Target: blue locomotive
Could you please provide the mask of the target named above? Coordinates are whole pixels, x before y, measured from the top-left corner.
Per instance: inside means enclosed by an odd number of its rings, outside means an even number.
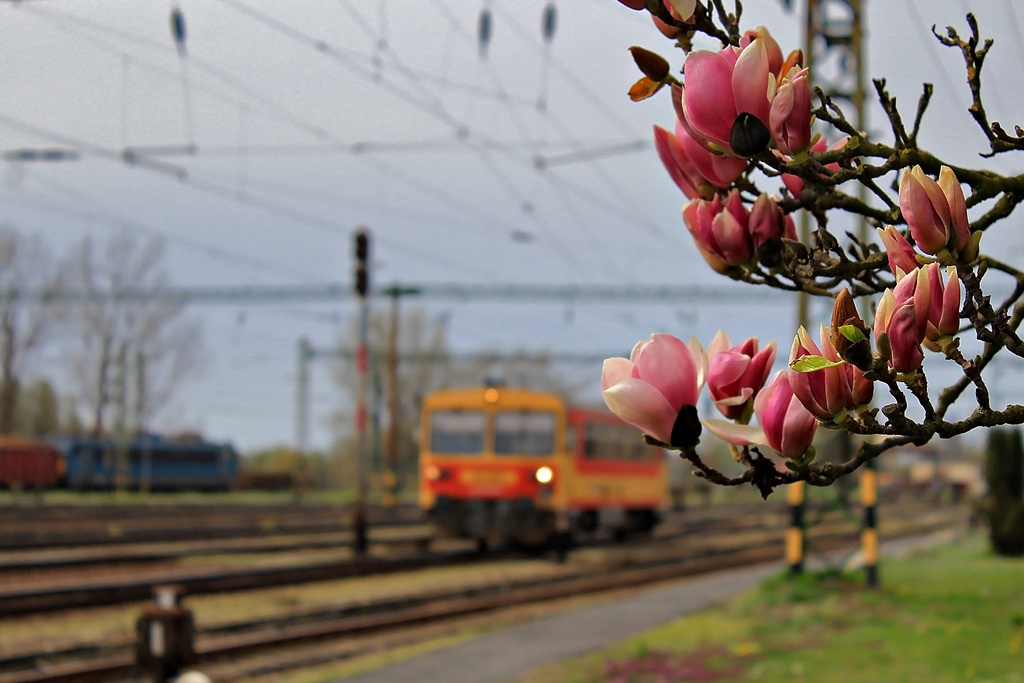
[[[63,466],[64,483],[68,488],[79,490],[112,489],[119,485],[131,489],[146,488],[153,490],[232,490],[237,483],[239,463],[236,450],[229,443],[215,443],[195,438],[172,439],[154,435],[142,435],[125,441],[107,437],[66,437],[57,440]]]

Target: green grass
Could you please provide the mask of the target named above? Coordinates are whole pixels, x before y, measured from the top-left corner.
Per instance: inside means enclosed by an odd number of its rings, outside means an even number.
[[[809,574],[795,580],[780,575],[767,581],[756,590],[722,606],[681,619],[645,633],[589,657],[544,668],[521,679],[533,683],[588,683],[596,681],[643,683],[678,681],[812,681],[816,683],[1024,682],[1024,561],[993,556],[982,539],[972,540],[911,557],[884,561],[881,588],[866,590],[859,575]]]

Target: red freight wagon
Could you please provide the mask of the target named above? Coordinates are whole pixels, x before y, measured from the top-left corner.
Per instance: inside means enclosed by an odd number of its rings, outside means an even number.
[[[46,442],[17,439],[0,439],[0,487],[13,488],[49,488],[57,485],[62,473],[62,462],[56,447]]]

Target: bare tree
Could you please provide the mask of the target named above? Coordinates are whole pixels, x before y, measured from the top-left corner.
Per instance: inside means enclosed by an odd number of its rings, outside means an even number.
[[[54,318],[56,301],[53,295],[59,287],[58,273],[53,267],[49,251],[38,236],[26,237],[12,227],[0,227],[0,433],[7,435],[14,431],[19,389],[25,365],[43,340],[50,321]],[[41,296],[30,297],[33,293]]]
[[[90,411],[93,431],[103,432],[109,408],[118,408],[117,416],[123,427],[129,412],[135,414],[135,429],[143,429],[155,412],[166,404],[181,379],[197,368],[201,357],[201,330],[197,321],[182,318],[184,303],[153,297],[169,285],[166,273],[159,267],[164,254],[163,240],[153,239],[140,243],[131,233],[123,232],[110,239],[100,254],[89,237],[83,240],[73,257],[74,286],[82,292],[83,298],[75,310],[82,343],[74,360],[74,370],[80,386],[82,404]]]

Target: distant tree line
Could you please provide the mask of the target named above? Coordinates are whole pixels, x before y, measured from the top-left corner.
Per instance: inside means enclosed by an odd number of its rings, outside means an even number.
[[[156,238],[141,240],[128,231],[120,232],[98,245],[91,237],[84,238],[58,259],[42,238],[25,235],[9,225],[0,227],[0,435],[44,436],[61,432],[107,433],[145,430],[158,410],[166,404],[183,377],[199,366],[203,339],[197,322],[183,316],[182,304],[148,298],[118,298],[116,294],[128,291],[150,293],[169,286],[168,276],[161,266],[164,255],[164,242]],[[46,367],[41,359],[44,349],[63,367]]]

